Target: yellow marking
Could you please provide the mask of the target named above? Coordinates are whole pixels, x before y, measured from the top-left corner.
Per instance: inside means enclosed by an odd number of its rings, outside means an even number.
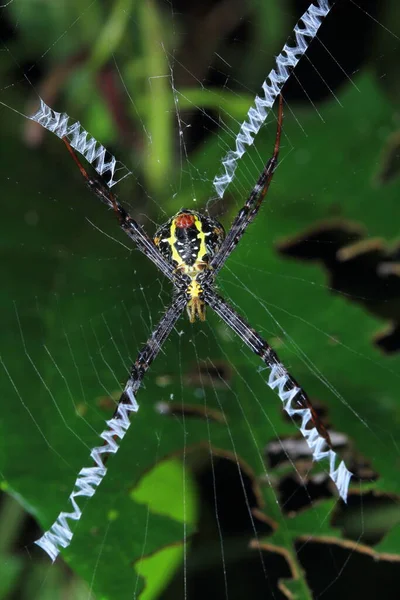
[[[205,305],[204,301],[200,299],[200,294],[202,293],[202,289],[198,282],[194,278],[189,285],[187,291],[191,298],[187,304],[187,312],[191,323],[195,323],[196,317],[203,321],[205,320]]]
[[[172,254],[172,259],[178,263],[178,268],[184,266],[185,266],[185,264],[183,260],[177,251],[175,245],[177,241],[176,232],[176,221],[174,218],[171,223],[170,233],[170,237],[166,239],[170,246]]]
[[[207,254],[207,250],[205,242],[205,234],[202,228],[202,224],[200,219],[195,215],[194,214],[195,221],[195,225],[199,232],[197,236],[197,237],[200,241],[200,245],[196,261],[196,263],[199,259],[199,261]]]
[[[200,297],[199,296],[202,291],[202,289],[199,283],[194,279],[193,279],[189,285],[187,290],[191,297],[191,299]]]

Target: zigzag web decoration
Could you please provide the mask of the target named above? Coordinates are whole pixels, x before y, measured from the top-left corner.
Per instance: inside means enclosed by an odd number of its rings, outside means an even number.
[[[82,127],[78,121],[70,123],[71,119],[66,113],[60,113],[53,110],[40,98],[40,109],[33,115],[27,118],[38,123],[61,138],[66,137],[73,148],[83,155],[86,160],[92,165],[99,175],[108,177],[107,186],[110,188],[132,173],[128,168],[107,151],[105,147],[102,145]],[[118,179],[113,178],[118,172]]]
[[[343,460],[336,467],[338,456],[335,451],[328,447],[326,440],[321,436],[316,427],[309,427],[312,422],[312,417],[310,408],[304,408],[296,406],[296,395],[301,392],[301,388],[292,385],[291,378],[283,365],[277,362],[271,369],[267,383],[270,388],[277,391],[278,395],[282,402],[284,409],[290,417],[301,417],[300,431],[305,439],[307,444],[312,452],[313,459],[317,462],[325,459],[329,459],[329,475],[336,487],[340,496],[346,503],[349,485],[352,474],[347,468]]]
[[[304,55],[310,44],[315,37],[323,20],[328,14],[332,7],[327,0],[318,0],[317,5],[311,4],[296,24],[293,31],[296,41],[295,46],[289,46],[287,42],[276,60],[276,68],[271,70],[261,87],[265,97],[255,96],[254,105],[250,108],[235,140],[235,149],[228,152],[222,161],[224,172],[214,178],[213,185],[219,197],[222,198],[226,189],[234,177],[238,162],[247,150],[246,146],[252,145],[256,136],[267,117],[275,101],[300,59]]]
[[[121,441],[130,426],[130,413],[138,411],[139,407],[137,403],[129,380],[124,391],[127,401],[119,404],[118,408],[114,417],[106,422],[108,429],[104,430],[100,436],[105,442],[102,446],[93,448],[90,454],[96,466],[81,468],[69,498],[73,508],[73,512],[61,512],[52,526],[35,544],[42,548],[49,555],[53,562],[57,557],[61,549],[69,546],[73,536],[68,519],[79,521],[83,513],[75,498],[82,496],[89,498],[95,494],[97,488],[103,479],[107,471],[102,455],[115,454],[120,447],[117,438]]]

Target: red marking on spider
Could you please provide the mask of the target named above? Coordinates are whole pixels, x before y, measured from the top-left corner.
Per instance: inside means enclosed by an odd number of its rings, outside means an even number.
[[[176,227],[181,228],[188,228],[192,226],[195,222],[195,218],[194,215],[185,213],[181,213],[180,215],[176,217],[175,221],[176,225]]]

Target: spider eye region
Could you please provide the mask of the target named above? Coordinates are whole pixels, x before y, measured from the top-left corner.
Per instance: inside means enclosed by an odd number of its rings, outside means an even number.
[[[177,228],[180,229],[184,229],[192,227],[195,223],[195,218],[194,214],[182,212],[184,213],[179,213],[175,218],[175,223]]]
[[[209,261],[218,251],[225,236],[224,229],[218,221],[195,211],[183,209],[158,229],[154,237],[154,241],[162,255],[180,271],[194,279],[198,273],[208,268]]]

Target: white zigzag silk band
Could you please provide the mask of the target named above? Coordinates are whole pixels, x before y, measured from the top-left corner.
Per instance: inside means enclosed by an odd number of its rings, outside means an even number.
[[[342,460],[336,468],[337,455],[332,449],[328,448],[326,441],[318,432],[316,427],[308,428],[311,418],[311,412],[309,408],[293,408],[292,402],[296,395],[300,390],[297,386],[289,390],[286,389],[289,379],[286,369],[281,364],[277,364],[272,367],[267,384],[273,390],[277,387],[277,392],[279,397],[283,403],[284,409],[290,417],[298,415],[301,419],[301,423],[300,430],[308,445],[312,452],[313,460],[318,461],[325,459],[329,459],[329,476],[335,484],[341,498],[347,503],[347,497],[349,485],[352,474],[347,468]]]
[[[237,136],[235,142],[235,149],[228,152],[222,161],[224,172],[214,178],[213,185],[219,197],[222,198],[227,187],[234,177],[238,161],[246,151],[246,146],[252,145],[255,137],[259,131],[282,88],[289,78],[293,70],[308,48],[311,42],[315,37],[323,20],[331,10],[331,6],[327,0],[317,0],[317,5],[311,4],[296,24],[293,31],[296,39],[294,46],[289,46],[287,42],[276,60],[276,68],[272,69],[262,85],[264,97],[255,96],[254,105],[250,108]]]
[[[94,168],[98,174],[107,178],[106,184],[110,188],[132,173],[127,169],[127,167],[113,156],[107,152],[106,148],[102,145],[82,127],[79,122],[71,122],[71,118],[65,113],[59,113],[50,108],[41,98],[40,101],[40,109],[33,115],[28,118],[38,123],[61,138],[66,137],[72,147],[85,157],[85,158]],[[113,178],[118,175],[117,179]]]
[[[49,530],[35,543],[43,549],[54,562],[62,548],[66,548],[70,543],[73,536],[68,519],[79,521],[82,515],[82,511],[77,504],[76,498],[82,496],[90,498],[94,495],[97,488],[103,479],[107,471],[102,459],[102,454],[116,453],[119,448],[119,443],[115,438],[123,439],[130,425],[129,413],[138,411],[139,407],[131,388],[129,380],[124,391],[128,402],[120,403],[114,417],[107,421],[108,429],[104,430],[100,436],[106,443],[102,446],[94,448],[90,455],[96,466],[81,469],[75,482],[73,490],[69,497],[73,508],[72,512],[61,512]]]

